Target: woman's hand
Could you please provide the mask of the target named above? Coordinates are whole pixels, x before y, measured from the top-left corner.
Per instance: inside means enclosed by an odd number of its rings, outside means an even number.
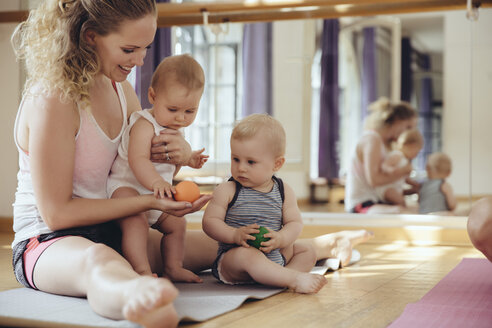
[[[201,209],[211,198],[211,195],[201,195],[199,199],[192,203],[186,202],[178,202],[168,198],[162,199],[155,199],[156,203],[157,201],[155,208],[172,215],[180,217],[197,211]]]
[[[189,161],[192,154],[191,147],[179,131],[171,129],[164,129],[159,136],[154,136],[152,140],[151,155],[151,159],[153,162],[164,163],[168,163],[178,165],[186,165]]]
[[[253,225],[244,226],[235,229],[233,239],[235,244],[245,247],[251,247],[249,246],[251,245],[247,244],[247,240],[255,240],[255,237],[250,234],[260,233],[258,232],[260,232],[258,224],[251,224]]]

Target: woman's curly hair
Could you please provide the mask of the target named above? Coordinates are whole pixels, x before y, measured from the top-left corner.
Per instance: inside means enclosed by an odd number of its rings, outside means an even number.
[[[28,92],[34,84],[39,85],[44,92],[51,93],[55,91],[60,93],[63,101],[73,101],[85,105],[89,105],[89,90],[94,77],[99,71],[100,65],[97,53],[87,42],[84,36],[87,30],[91,30],[103,36],[116,31],[125,20],[134,20],[150,14],[156,14],[155,0],[44,0],[37,9],[31,10],[28,19],[20,24],[13,33],[11,41],[18,58],[25,61],[27,77],[24,93]]]
[[[409,103],[405,102],[391,103],[388,98],[383,97],[369,105],[369,109],[370,113],[366,120],[366,128],[370,128],[375,129],[385,126],[389,126],[393,125],[396,121],[407,120],[416,117],[417,113],[416,111]]]

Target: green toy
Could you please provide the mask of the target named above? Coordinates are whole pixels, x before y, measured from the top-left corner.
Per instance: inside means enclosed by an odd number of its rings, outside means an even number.
[[[256,233],[250,234],[256,238],[255,240],[247,240],[247,242],[249,245],[254,247],[258,249],[262,246],[261,245],[262,242],[270,240],[270,238],[267,238],[263,236],[265,234],[270,232],[265,228],[266,227],[260,226],[259,229],[259,233]]]

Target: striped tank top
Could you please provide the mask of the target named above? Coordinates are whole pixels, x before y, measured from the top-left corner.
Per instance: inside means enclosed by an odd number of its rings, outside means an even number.
[[[281,180],[273,176],[274,184],[272,190],[266,193],[257,191],[251,188],[243,187],[236,183],[236,193],[235,197],[229,206],[225,219],[225,223],[230,226],[236,228],[253,224],[255,223],[268,228],[274,231],[279,231],[282,227],[282,216],[283,196],[281,190]],[[276,249],[266,255],[269,259],[281,265],[284,265],[284,259],[280,252],[280,249]],[[231,244],[219,243],[219,248],[218,252],[219,256],[239,245]]]
[[[449,211],[446,198],[441,189],[442,184],[444,183],[444,179],[430,179],[423,182],[419,191],[419,214],[425,214],[435,212],[445,211]]]

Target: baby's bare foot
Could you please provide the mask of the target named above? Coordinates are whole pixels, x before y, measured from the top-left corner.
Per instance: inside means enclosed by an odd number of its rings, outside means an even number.
[[[308,294],[317,293],[327,282],[325,277],[321,275],[308,273],[299,272],[296,277],[295,286],[291,287],[295,292],[300,293]]]
[[[166,279],[160,278],[154,278],[146,276],[142,276],[136,280],[132,289],[128,291],[126,303],[123,308],[123,314],[126,319],[139,324],[146,328],[163,327],[176,327],[178,322],[178,318],[172,302],[177,297],[178,292],[171,282]]]
[[[197,275],[191,271],[188,270],[181,267],[169,267],[165,269],[165,276],[169,278],[171,281],[175,282],[179,282],[200,283],[204,281]]]

